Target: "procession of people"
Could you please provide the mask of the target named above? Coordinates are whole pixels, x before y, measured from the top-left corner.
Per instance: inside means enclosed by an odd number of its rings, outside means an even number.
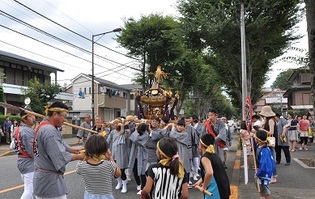
[[[225,116],[219,118],[218,110],[210,109],[206,120],[200,120],[195,114],[190,116],[180,116],[175,121],[164,116],[161,118],[156,116],[149,120],[136,118],[137,116],[129,115],[125,117],[118,117],[111,121],[103,121],[102,116],[96,116],[92,123],[90,115],[85,115],[85,120],[79,128],[77,135],[78,142],[82,143],[82,147],[73,148],[63,141],[61,128],[65,121],[69,110],[66,105],[60,102],[55,102],[46,108],[47,114],[36,128],[32,128],[35,122],[35,113],[27,109],[23,110],[20,114],[22,119],[20,125],[15,124],[14,131],[12,138],[15,143],[14,148],[18,155],[18,167],[25,185],[23,194],[21,198],[35,198],[40,199],[51,198],[66,199],[68,191],[64,179],[64,173],[68,162],[78,160],[77,172],[82,178],[85,184],[85,190],[83,198],[114,198],[113,188],[119,190],[122,195],[128,192],[128,184],[132,175],[140,198],[188,198],[190,188],[197,188],[205,198],[216,198],[227,199],[230,195],[230,184],[226,172],[227,151],[231,143],[231,131]],[[291,162],[290,154],[297,149],[307,151],[307,143],[310,139],[308,131],[314,131],[314,123],[307,119],[306,115],[295,120],[292,114],[289,115],[288,120],[279,114],[274,113],[270,106],[264,106],[259,114],[252,116],[252,123],[249,129],[242,121],[240,132],[242,143],[246,145],[247,157],[246,167],[256,169],[257,188],[262,198],[270,198],[271,192],[269,184],[277,182],[277,169],[276,164],[281,164],[281,151],[284,152],[286,162],[284,166],[289,166]],[[299,147],[295,144],[300,139]],[[261,178],[262,173],[265,177]]]
[[[190,188],[198,188],[204,197],[219,198],[229,198],[230,192],[225,163],[224,148],[228,148],[230,140],[228,129],[224,121],[218,118],[218,112],[214,109],[209,110],[208,120],[202,121],[195,115],[189,116],[181,116],[175,120],[165,117],[154,117],[150,120],[140,119],[132,115],[116,118],[111,121],[103,121],[102,117],[96,116],[95,121],[91,122],[90,115],[85,115],[85,120],[79,128],[77,135],[78,141],[83,146],[74,148],[65,143],[62,137],[62,126],[66,121],[68,107],[60,102],[55,102],[46,108],[46,115],[35,129],[32,128],[36,121],[35,117],[36,113],[29,109],[24,109],[21,113],[22,120],[19,127],[15,129],[13,135],[14,149],[18,155],[18,167],[25,185],[23,194],[21,198],[34,198],[38,199],[53,198],[63,199],[67,197],[68,190],[64,180],[64,175],[68,162],[78,160],[77,172],[82,178],[85,184],[85,190],[83,198],[114,198],[112,187],[124,194],[128,192],[128,184],[132,175],[137,185],[138,195],[142,198],[188,198]],[[202,141],[204,135],[209,136]]]

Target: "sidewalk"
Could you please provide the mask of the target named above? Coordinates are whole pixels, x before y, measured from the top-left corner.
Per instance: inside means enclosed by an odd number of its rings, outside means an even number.
[[[315,167],[309,167],[303,164],[299,159],[310,159],[315,158],[315,142],[308,146],[309,151],[299,151],[298,147],[296,151],[291,153],[291,166],[285,166],[286,161],[285,160],[283,151],[281,157],[281,163],[276,166],[278,175],[277,179],[277,183],[270,185],[271,194],[271,198],[301,199],[315,198],[314,182],[315,178]],[[259,195],[254,184],[254,170],[249,169],[248,175],[249,177],[248,184],[244,184],[244,170],[238,168],[239,171],[239,199],[246,199],[259,198]],[[237,168],[234,168],[234,173],[236,173]],[[240,157],[242,163],[243,157]],[[297,146],[300,147],[299,143]]]

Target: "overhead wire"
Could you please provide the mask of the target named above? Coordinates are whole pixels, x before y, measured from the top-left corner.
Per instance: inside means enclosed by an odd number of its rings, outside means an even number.
[[[0,27],[2,27],[9,30],[22,35],[29,38],[34,40],[38,42],[48,46],[65,53],[69,55],[73,56],[86,62],[92,63],[91,61],[83,58],[72,53],[71,53],[59,48],[47,43],[35,38],[28,35],[12,29],[6,26],[4,26],[1,24],[0,23]],[[102,65],[95,63],[94,64],[100,67],[105,68]],[[121,74],[125,76],[127,75]],[[107,69],[106,67],[105,69]]]
[[[44,18],[49,21],[59,26],[76,35],[91,42],[93,41],[89,38],[85,37],[85,36],[78,33],[72,30],[49,18],[43,15],[31,8],[20,2],[16,0],[12,0],[15,2],[29,10]],[[122,55],[129,58],[141,61],[140,59],[136,58],[131,56],[112,49],[99,43],[95,42],[95,44],[96,44],[118,54]]]
[[[91,54],[92,56],[92,52],[66,41],[49,33],[38,28],[28,23],[13,16],[1,10],[0,9],[0,14],[8,18],[17,22],[30,28],[45,35],[54,39],[60,42],[70,46],[79,50],[85,53]],[[122,66],[127,66],[125,65],[120,63],[113,60],[107,58],[94,53],[95,56],[106,60]],[[112,70],[113,69],[106,68],[102,66],[102,68],[104,68],[108,70]]]
[[[45,35],[53,38],[61,42],[66,43],[72,47],[82,50],[86,53],[92,53],[82,48],[68,42],[53,35],[35,27],[3,11],[2,10],[2,15],[8,18],[24,25],[38,32],[40,32]],[[136,68],[134,68],[125,64],[122,64],[113,60],[103,57],[99,55],[95,54],[95,56],[101,58],[105,59],[105,61],[114,63],[119,65],[119,66],[113,69],[109,69],[102,66],[102,65],[94,63],[96,64],[94,65],[112,71],[110,73],[102,75],[101,77],[115,73],[125,76],[129,78],[133,78],[128,76],[124,74],[119,73],[119,71],[125,70],[126,68],[130,68],[134,70],[140,71],[140,69]],[[91,62],[90,61],[63,50],[59,48],[49,44],[45,42],[40,41],[40,40],[12,29],[3,25],[0,25],[2,27],[19,34],[34,40],[48,46],[65,53],[70,55],[87,62]],[[84,36],[77,33],[46,17],[42,15],[34,10],[17,1],[14,2],[18,3],[26,8],[50,21],[67,30],[89,41],[91,41],[91,39],[84,37]],[[53,59],[30,51],[16,46],[15,45],[11,45],[14,47],[37,55],[66,65],[71,66],[70,64],[65,63],[58,60]],[[105,48],[113,51],[114,52],[125,56],[136,60],[140,60],[139,59],[131,57],[117,51],[115,51],[105,46],[98,43],[94,43]],[[108,71],[104,71],[100,73],[97,74],[101,75],[99,74],[110,72]],[[2,41],[2,42],[8,44],[6,45],[10,45],[10,44],[7,43]]]
[[[78,68],[78,66],[71,65],[67,63],[63,62],[59,60],[53,59],[49,57],[42,55],[32,51],[30,51],[21,47],[14,45],[10,43],[8,43],[4,41],[0,40],[0,42],[4,43],[5,44],[16,48],[27,52],[30,53],[34,54],[41,57],[51,60],[55,62],[61,63],[62,64],[67,65],[71,67]]]
[[[37,22],[36,23],[38,26],[39,24],[39,23],[44,26],[46,26],[50,28],[54,28],[58,33],[62,34],[66,37],[70,39],[70,36],[67,35],[62,33],[61,31],[54,26],[54,24],[49,23],[42,23],[45,21],[39,20],[38,21],[38,16],[36,15],[37,18],[35,20],[34,16],[35,16],[34,13],[31,12],[23,7],[19,6],[21,7],[13,6],[16,5],[16,2],[13,2],[14,5],[8,4],[10,3],[4,2],[2,0],[2,4],[3,3],[7,6],[24,15]],[[78,38],[71,36],[72,41],[74,39],[80,42],[80,40]],[[18,8],[22,8],[24,10],[22,10]],[[27,12],[27,13],[25,12],[26,10]],[[33,15],[31,15],[32,13]]]

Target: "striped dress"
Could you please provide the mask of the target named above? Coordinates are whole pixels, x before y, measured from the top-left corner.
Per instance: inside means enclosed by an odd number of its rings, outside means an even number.
[[[107,160],[104,160],[97,164],[92,164],[85,161],[82,161],[78,162],[76,170],[79,175],[81,175],[83,180],[85,184],[85,191],[89,193],[89,194],[104,195],[104,198],[109,195],[113,195],[112,186],[112,181],[115,173],[116,167],[115,163],[113,163]]]

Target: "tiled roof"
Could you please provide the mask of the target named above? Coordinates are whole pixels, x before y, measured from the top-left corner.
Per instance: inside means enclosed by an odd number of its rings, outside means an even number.
[[[64,72],[64,70],[58,68],[50,65],[44,64],[40,62],[24,57],[23,57],[19,55],[8,52],[2,51],[0,49],[0,58],[3,57],[9,59],[11,59],[11,62],[15,60],[19,60],[23,62],[27,62],[31,64],[33,64],[39,67],[56,71]]]

